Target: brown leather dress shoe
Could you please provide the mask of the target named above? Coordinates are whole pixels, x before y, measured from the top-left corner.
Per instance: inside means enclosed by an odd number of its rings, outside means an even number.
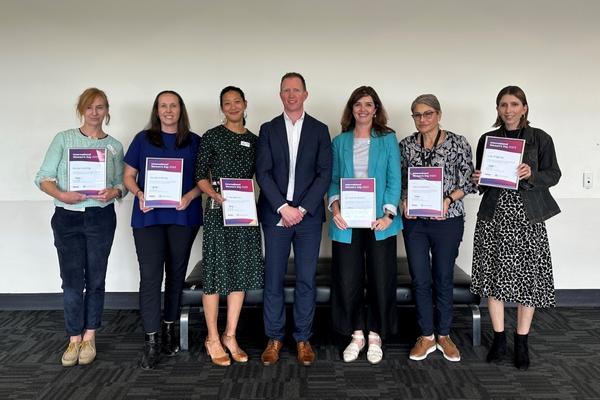
[[[261,360],[263,365],[267,366],[275,364],[279,359],[279,353],[283,345],[283,342],[273,339],[269,339],[267,346],[261,356]]]
[[[304,342],[298,342],[297,345],[298,356],[297,357],[299,363],[305,366],[309,366],[313,364],[315,359],[315,354],[309,342],[308,341]]]

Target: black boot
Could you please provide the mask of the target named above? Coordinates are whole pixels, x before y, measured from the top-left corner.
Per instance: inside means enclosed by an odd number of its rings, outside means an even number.
[[[494,336],[492,345],[487,355],[486,360],[488,362],[499,362],[503,359],[507,352],[507,347],[506,336],[504,331],[500,332],[494,332]]]
[[[528,334],[521,335],[515,332],[514,337],[515,348],[514,353],[514,360],[515,366],[519,369],[524,370],[528,369],[530,364],[528,348]]]
[[[158,340],[158,335],[155,331],[155,333],[145,334],[144,350],[140,362],[140,367],[146,370],[150,369],[154,369],[158,362],[159,361],[160,351]]]
[[[163,322],[162,325],[161,350],[161,352],[169,357],[175,356],[179,351],[179,340],[176,333],[175,329],[175,325],[173,322],[169,323]]]

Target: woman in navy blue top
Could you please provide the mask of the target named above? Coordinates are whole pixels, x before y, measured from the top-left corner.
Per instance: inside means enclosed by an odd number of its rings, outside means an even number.
[[[181,293],[189,260],[192,245],[202,223],[201,190],[196,187],[194,179],[194,168],[201,139],[198,135],[190,131],[188,115],[183,100],[175,91],[162,91],[155,99],[148,128],[136,135],[125,156],[124,184],[135,196],[131,221],[140,271],[140,313],[145,334],[145,344],[140,366],[145,369],[153,369],[158,362],[160,352],[173,357],[179,350],[177,337],[173,323],[179,318]],[[179,204],[172,208],[157,208],[147,207],[144,202],[144,190],[146,161],[148,157],[183,159],[182,196]],[[161,323],[161,290],[164,272],[165,277],[164,310],[160,348],[158,341],[158,333]]]

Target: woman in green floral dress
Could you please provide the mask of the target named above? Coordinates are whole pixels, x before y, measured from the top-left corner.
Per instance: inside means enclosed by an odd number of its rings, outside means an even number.
[[[238,345],[235,337],[237,325],[246,290],[259,289],[263,287],[263,266],[260,230],[258,226],[239,227],[223,226],[222,203],[227,200],[220,195],[219,182],[220,178],[253,178],[255,170],[255,155],[257,136],[245,128],[245,112],[247,105],[243,91],[237,87],[228,86],[220,92],[220,106],[225,118],[223,124],[209,130],[203,135],[196,168],[196,179],[200,188],[208,195],[204,219],[203,244],[202,277],[204,295],[202,299],[208,334],[205,345],[208,354],[215,365],[229,366],[231,361],[223,346],[228,350],[234,360],[238,362],[247,362],[248,356]],[[219,295],[227,295],[227,324],[223,336],[219,339],[217,323]]]

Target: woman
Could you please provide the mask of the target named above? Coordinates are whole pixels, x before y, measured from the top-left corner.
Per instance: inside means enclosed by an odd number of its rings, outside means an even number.
[[[140,312],[145,335],[145,343],[140,365],[144,369],[153,369],[159,361],[160,351],[170,357],[176,355],[179,349],[174,323],[179,317],[180,307],[180,299],[192,245],[202,223],[202,213],[199,189],[195,186],[193,167],[196,160],[200,143],[200,137],[191,131],[185,105],[180,95],[173,91],[162,91],[155,97],[148,128],[136,135],[125,156],[124,184],[135,196],[132,215],[132,227],[140,271]],[[145,206],[144,189],[146,173],[146,161],[147,157],[174,158],[183,159],[181,202],[175,208],[153,208]],[[164,308],[160,349],[157,334],[161,326],[161,289],[163,278],[163,270],[165,275]]]
[[[204,293],[202,299],[208,334],[205,343],[206,351],[215,365],[230,366],[230,359],[223,346],[231,353],[231,357],[237,362],[246,363],[249,357],[239,346],[236,340],[236,329],[246,290],[261,288],[263,283],[263,270],[260,229],[258,226],[237,227],[224,227],[223,222],[222,204],[225,200],[220,193],[220,178],[235,178],[252,179],[255,171],[255,153],[258,137],[245,128],[245,112],[247,105],[243,91],[237,87],[227,86],[220,92],[220,108],[224,115],[224,123],[207,131],[203,136],[203,144],[198,156],[196,168],[196,178],[198,186],[207,196],[203,242],[202,279]],[[217,326],[219,295],[227,295],[227,325],[220,341]]]
[[[442,113],[438,99],[433,94],[424,94],[416,98],[411,105],[411,111],[417,132],[403,139],[400,144],[402,158],[403,190],[403,234],[417,310],[417,317],[421,333],[408,358],[421,361],[438,348],[448,361],[460,361],[460,352],[449,336],[452,324],[453,300],[453,278],[454,266],[464,229],[464,207],[462,199],[467,194],[477,192],[470,180],[473,170],[471,147],[463,136],[441,129],[440,124]],[[443,167],[443,217],[429,218],[409,216],[407,204],[408,167]]]
[[[528,104],[524,91],[516,86],[507,86],[500,91],[496,99],[497,118],[494,126],[500,129],[483,134],[478,143],[476,169],[472,177],[473,183],[478,184],[486,136],[524,139],[525,143],[522,161],[517,170],[519,181],[518,191],[492,187],[478,186],[483,195],[478,214],[474,239],[471,291],[487,298],[494,334],[493,342],[487,357],[488,362],[498,362],[506,355],[506,338],[504,330],[504,302],[517,302],[517,327],[514,336],[514,363],[517,368],[526,370],[529,366],[528,335],[536,307],[555,307],[554,287],[551,258],[547,233],[544,221],[561,211],[549,191],[549,187],[556,185],[561,176],[552,138],[540,129],[531,127],[528,120]]]
[[[76,110],[78,117],[84,121],[80,128],[67,130],[57,134],[49,147],[42,165],[35,178],[35,184],[43,191],[54,198],[55,210],[51,223],[58,255],[64,300],[64,312],[66,332],[69,337],[69,344],[61,359],[63,366],[90,364],[96,357],[95,339],[96,331],[101,325],[101,318],[103,310],[107,264],[116,228],[116,218],[113,202],[126,194],[123,185],[123,148],[121,143],[103,131],[103,124],[110,121],[109,106],[106,94],[97,88],[88,88],[80,95]],[[105,188],[87,195],[79,191],[73,191],[69,182],[69,166],[76,167],[69,162],[69,151],[73,149],[94,149],[94,153],[86,152],[105,162],[106,173]]]
[[[397,266],[396,259],[396,235],[402,228],[402,220],[395,218],[400,198],[401,185],[400,154],[394,131],[387,126],[387,114],[375,90],[368,86],[361,86],[352,93],[345,107],[341,122],[343,132],[332,141],[333,157],[333,169],[331,185],[328,191],[329,208],[332,212],[329,228],[329,235],[332,240],[332,315],[334,329],[342,335],[351,335],[352,339],[343,352],[344,362],[355,361],[365,346],[364,330],[369,330],[367,360],[374,365],[383,359],[382,339],[396,331],[396,320],[395,297]],[[371,228],[350,228],[342,216],[340,204],[340,178],[374,178],[376,194],[376,220],[372,222]],[[364,306],[365,269],[367,277],[367,311]]]

